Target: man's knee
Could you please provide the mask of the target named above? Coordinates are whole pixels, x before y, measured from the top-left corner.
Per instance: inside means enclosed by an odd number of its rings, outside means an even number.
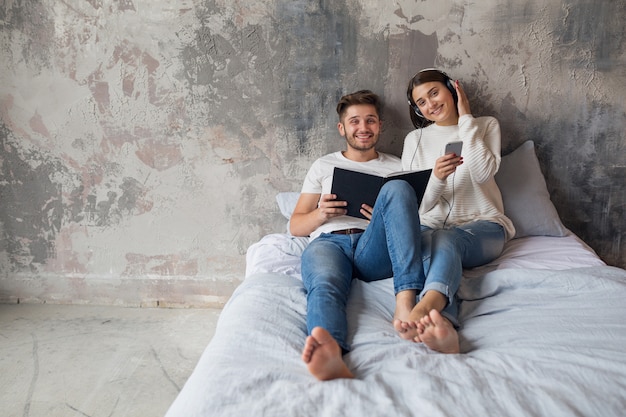
[[[303,252],[302,257],[303,261],[307,260],[311,260],[314,262],[331,257],[337,256],[341,256],[343,252],[340,247],[331,241],[325,240],[319,238],[312,241]]]
[[[395,199],[399,200],[403,200],[411,202],[416,199],[415,192],[412,187],[409,183],[403,180],[392,180],[384,184],[380,192],[379,197],[388,200]]]

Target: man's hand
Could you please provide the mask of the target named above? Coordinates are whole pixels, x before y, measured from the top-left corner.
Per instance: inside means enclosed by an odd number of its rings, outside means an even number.
[[[337,194],[323,194],[320,199],[318,207],[318,212],[321,218],[324,222],[331,218],[344,215],[348,212],[346,208],[348,202],[337,200]]]
[[[362,204],[361,206],[360,213],[365,216],[367,220],[371,220],[373,211],[373,207],[370,206],[366,204]]]
[[[337,200],[336,194],[324,194],[324,195],[309,193],[301,193],[294,209],[289,223],[290,231],[294,236],[309,236],[312,232],[331,218],[343,215],[347,213],[346,207],[348,202]]]

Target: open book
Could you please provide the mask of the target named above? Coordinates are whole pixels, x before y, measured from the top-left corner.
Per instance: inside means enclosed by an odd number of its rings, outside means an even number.
[[[414,189],[417,197],[418,204],[421,204],[422,199],[432,171],[431,169],[420,171],[406,171],[391,173],[384,177],[335,167],[334,170],[331,193],[337,195],[337,200],[343,201],[347,201],[347,215],[360,218],[365,218],[360,212],[361,204],[367,204],[373,207],[380,190],[387,181],[399,179],[407,181]]]

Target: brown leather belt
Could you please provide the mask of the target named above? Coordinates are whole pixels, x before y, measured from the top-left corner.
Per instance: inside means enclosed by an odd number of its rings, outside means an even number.
[[[362,233],[365,231],[362,229],[355,228],[351,228],[349,229],[345,229],[333,231],[330,233],[335,234],[349,235],[354,234]]]

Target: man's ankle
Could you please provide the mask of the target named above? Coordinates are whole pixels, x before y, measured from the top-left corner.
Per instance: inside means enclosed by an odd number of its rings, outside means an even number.
[[[411,309],[416,303],[417,290],[404,290],[396,293],[396,305]]]

